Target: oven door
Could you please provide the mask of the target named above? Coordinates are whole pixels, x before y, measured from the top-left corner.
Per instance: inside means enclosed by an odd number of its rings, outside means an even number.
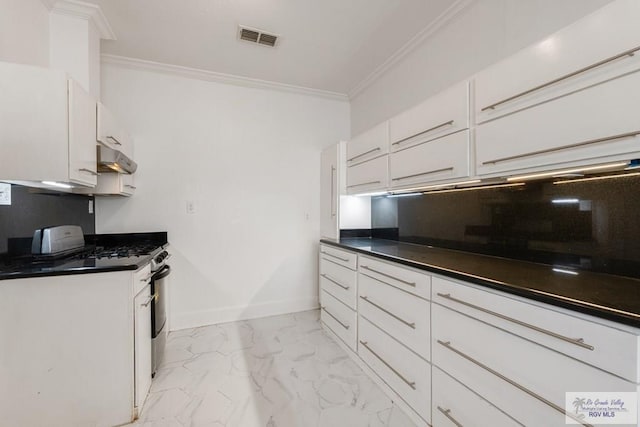
[[[154,301],[151,307],[151,315],[152,329],[151,327],[152,338],[156,338],[160,333],[165,325],[167,316],[167,294],[168,290],[167,285],[167,278],[171,271],[170,265],[166,265],[152,275],[151,282],[151,292],[154,296]]]

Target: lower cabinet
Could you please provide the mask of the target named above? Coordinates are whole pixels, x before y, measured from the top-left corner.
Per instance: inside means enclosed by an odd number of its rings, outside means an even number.
[[[153,298],[151,294],[151,285],[147,284],[137,295],[134,300],[134,319],[135,373],[135,407],[138,414],[143,405],[150,388],[152,379],[152,358],[151,321],[151,305]]]

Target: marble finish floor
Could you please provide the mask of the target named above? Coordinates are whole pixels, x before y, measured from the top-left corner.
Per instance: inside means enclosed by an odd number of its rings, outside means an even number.
[[[211,426],[240,427],[365,427],[415,427],[410,420],[322,329],[318,310],[310,311],[172,332],[169,336],[165,359],[154,380],[139,420],[130,426],[161,427],[188,427]]]

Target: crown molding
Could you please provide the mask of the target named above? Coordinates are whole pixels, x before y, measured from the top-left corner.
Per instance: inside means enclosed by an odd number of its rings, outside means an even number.
[[[390,69],[410,54],[420,45],[430,38],[441,28],[474,2],[476,0],[457,0],[433,21],[432,21],[370,74],[348,91],[348,96],[350,100],[356,97],[375,82]]]
[[[342,101],[348,101],[348,95],[341,93],[304,87],[264,80],[222,73],[187,67],[156,62],[121,56],[106,54],[102,54],[101,59],[103,64],[109,64],[127,68],[156,72],[175,76],[253,88],[268,89]]]
[[[45,7],[49,10],[51,10],[54,6],[57,1],[58,0],[41,0],[41,1]]]
[[[44,2],[52,3],[51,12],[61,14],[83,18],[91,21],[99,31],[101,39],[112,40],[116,40],[116,36],[112,29],[101,8],[97,5],[77,0],[41,0]]]

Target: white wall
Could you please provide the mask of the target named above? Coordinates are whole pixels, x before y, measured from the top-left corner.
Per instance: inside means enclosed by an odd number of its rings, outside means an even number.
[[[270,90],[241,87],[107,65],[102,68],[102,101],[123,121],[135,138],[135,159],[140,164],[136,177],[137,194],[130,198],[98,198],[96,209],[97,233],[167,230],[173,254],[170,297],[171,329],[313,308],[317,306],[317,245],[320,233],[319,224],[320,153],[322,148],[347,137],[349,130],[349,105],[344,102]],[[186,213],[186,201],[195,201],[195,214]]]
[[[356,135],[380,122],[393,116],[435,94],[451,85],[464,79],[573,22],[611,1],[603,0],[474,0],[470,6],[385,73],[369,87],[353,98],[351,103],[352,135]]]
[[[41,0],[0,0],[0,61],[10,62],[42,66],[48,66],[49,62],[49,10]]]

